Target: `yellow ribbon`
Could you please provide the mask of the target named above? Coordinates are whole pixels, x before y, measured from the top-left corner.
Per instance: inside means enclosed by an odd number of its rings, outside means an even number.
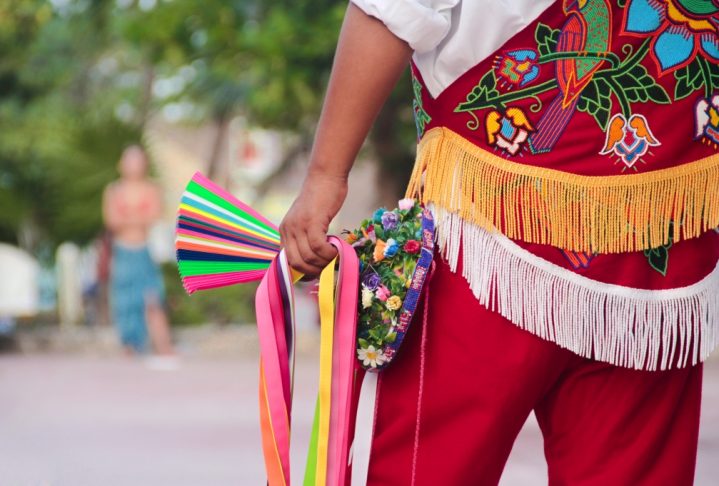
[[[332,377],[332,363],[334,332],[335,307],[334,302],[334,280],[335,258],[323,270],[320,276],[319,290],[318,294],[321,330],[319,393],[319,429],[317,451],[316,478],[315,486],[325,486],[327,477],[327,466],[330,420],[331,385]]]

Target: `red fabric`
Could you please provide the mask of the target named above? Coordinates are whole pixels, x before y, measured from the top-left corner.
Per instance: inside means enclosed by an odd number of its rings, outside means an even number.
[[[422,322],[415,321],[394,363],[381,374],[378,411],[369,475],[368,486],[456,486],[497,484],[514,441],[528,415],[535,409],[545,438],[545,452],[549,466],[550,486],[568,485],[607,486],[691,486],[693,479],[698,438],[702,366],[664,372],[634,371],[584,359],[524,331],[478,304],[461,275],[453,274],[445,263],[440,261],[430,286],[426,346],[422,349]],[[418,407],[421,363],[424,352],[421,407]],[[419,408],[418,447],[414,446]]]
[[[634,288],[656,290],[677,288],[692,285],[705,277],[714,270],[719,259],[719,234],[711,230],[697,238],[675,242],[669,250],[666,276],[651,268],[643,251],[627,253],[607,254],[598,254],[593,256],[586,267],[574,268],[567,254],[551,246],[527,243],[515,240],[515,243],[542,258],[564,268],[596,281]]]

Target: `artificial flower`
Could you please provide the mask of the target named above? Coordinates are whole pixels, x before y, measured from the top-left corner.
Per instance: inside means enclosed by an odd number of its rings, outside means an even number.
[[[391,295],[387,300],[385,306],[386,304],[387,309],[391,311],[395,311],[401,308],[402,304],[402,301],[400,297],[396,295]]]
[[[399,246],[396,241],[392,238],[387,240],[383,253],[385,258],[390,258],[396,255],[399,250]]]
[[[415,204],[415,200],[412,198],[406,198],[399,200],[398,205],[398,206],[400,210],[409,210],[413,208]]]
[[[364,234],[371,242],[375,242],[377,240],[376,235],[375,228],[373,224],[369,224]]]
[[[412,254],[415,254],[419,252],[421,248],[419,241],[415,240],[408,240],[405,244],[403,248],[405,252]]]
[[[368,238],[364,237],[360,238],[355,242],[351,244],[352,247],[355,248],[362,246],[368,241]]]
[[[381,278],[378,274],[374,272],[369,272],[371,273],[366,274],[363,280],[363,286],[367,287],[368,289],[372,291],[376,290],[381,283]]]
[[[387,208],[381,207],[374,212],[373,217],[372,219],[375,224],[380,224],[382,221],[382,217],[385,212],[387,212]]]
[[[383,260],[385,256],[384,252],[387,245],[383,240],[377,239],[374,250],[373,254],[373,258],[375,262],[379,262]]]
[[[717,30],[717,18],[719,7],[715,2],[705,1],[697,2],[686,0],[630,0],[625,9],[624,32],[631,35],[651,38],[651,52],[662,74],[675,70],[691,62],[698,53],[714,63],[719,62],[719,34]]]
[[[385,231],[390,231],[396,229],[398,225],[399,219],[398,215],[392,211],[387,211],[382,215],[381,220],[382,224]]]
[[[345,240],[347,243],[351,245],[358,241],[358,238],[356,234],[352,232],[351,232],[346,235]]]
[[[386,302],[391,295],[391,291],[385,286],[384,285],[380,285],[376,290],[375,292],[375,296],[382,302]]]
[[[374,296],[372,290],[363,285],[361,293],[361,298],[362,308],[366,309],[371,307]]]
[[[358,357],[363,363],[364,367],[370,366],[373,368],[380,366],[386,361],[386,357],[382,349],[377,349],[372,345],[367,346],[369,347],[363,348],[358,349]]]

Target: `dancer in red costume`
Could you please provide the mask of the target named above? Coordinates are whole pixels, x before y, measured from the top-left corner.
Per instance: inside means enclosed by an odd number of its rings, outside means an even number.
[[[496,485],[514,440],[529,413],[535,411],[544,435],[550,485],[692,485],[696,456],[703,361],[719,343],[719,201],[719,95],[718,9],[710,2],[631,0],[494,1],[428,0],[353,0],[347,13],[304,188],[280,227],[290,264],[304,274],[315,275],[335,254],[326,240],[327,227],[346,197],[348,172],[376,114],[410,59],[412,66],[415,115],[419,139],[417,161],[406,195],[420,199],[434,214],[439,250],[437,267],[430,281],[425,323],[415,323],[397,358],[379,377],[377,413],[368,476],[369,485]]]

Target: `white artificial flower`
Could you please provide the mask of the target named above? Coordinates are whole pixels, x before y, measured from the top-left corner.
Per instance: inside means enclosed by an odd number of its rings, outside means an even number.
[[[361,294],[361,302],[364,309],[371,307],[374,296],[374,292],[365,286],[363,284]]]
[[[415,203],[415,200],[411,198],[404,198],[406,199],[399,200],[399,209],[402,210],[411,210]]]
[[[369,345],[367,348],[362,348],[358,350],[358,358],[362,361],[364,366],[371,366],[373,369],[384,364],[387,359],[382,349],[377,350],[373,345]]]

